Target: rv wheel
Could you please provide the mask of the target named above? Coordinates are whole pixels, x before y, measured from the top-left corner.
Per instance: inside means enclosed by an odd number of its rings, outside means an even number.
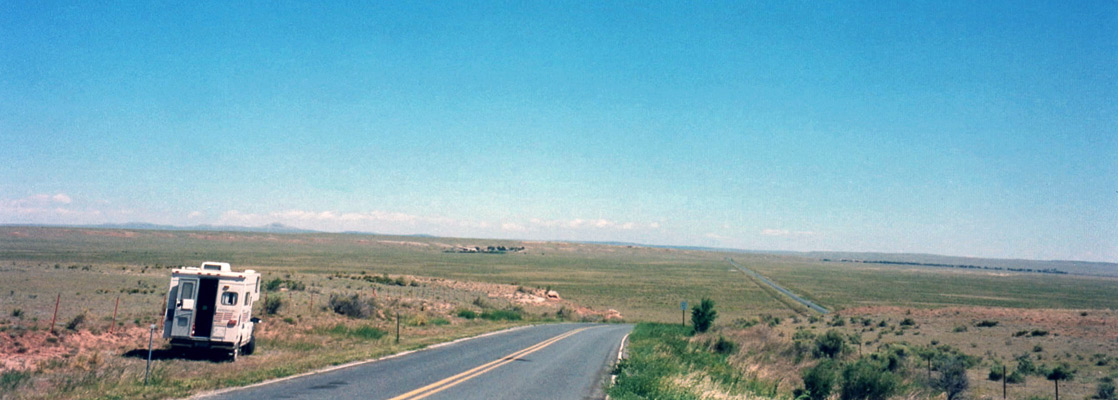
[[[242,353],[245,355],[250,355],[254,353],[256,345],[255,339],[254,335],[253,337],[251,337],[249,342],[242,348]]]
[[[234,348],[231,353],[230,357],[230,361],[235,362],[236,362],[239,357],[239,355],[241,351],[240,347],[234,347]]]

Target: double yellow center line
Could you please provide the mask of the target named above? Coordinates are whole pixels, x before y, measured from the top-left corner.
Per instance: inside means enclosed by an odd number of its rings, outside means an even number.
[[[422,399],[471,379],[501,366],[513,362],[519,358],[540,350],[568,337],[590,328],[591,327],[585,327],[567,332],[513,353],[501,358],[439,381],[403,394],[395,397],[389,400],[415,400]]]

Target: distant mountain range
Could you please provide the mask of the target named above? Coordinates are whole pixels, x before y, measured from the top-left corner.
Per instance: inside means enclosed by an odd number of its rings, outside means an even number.
[[[4,224],[0,226],[35,226],[58,227],[109,229],[142,230],[192,231],[214,231],[237,232],[282,233],[319,233],[319,231],[309,230],[290,226],[279,223],[274,223],[256,227],[235,226],[221,225],[211,225],[207,224],[190,226],[181,226],[156,224],[140,222],[128,222],[130,223],[114,224],[78,225],[53,225],[31,224]]]
[[[1118,276],[1118,263],[1057,260],[1038,260],[982,258],[906,253],[844,252],[811,251],[807,252],[768,250],[751,250],[696,246],[655,245],[615,241],[573,241],[555,240],[562,242],[617,246],[627,246],[735,253],[756,254],[768,254],[784,256],[802,257],[807,259],[840,262],[878,263],[885,264],[910,264],[990,267],[1000,269],[1029,269],[1033,270],[1052,269],[1060,272],[1081,275],[1110,276]],[[304,229],[279,223],[274,223],[254,227],[204,224],[191,226],[180,226],[135,222],[119,224],[73,225],[11,224],[0,224],[0,226],[32,226],[140,230],[249,232],[262,233],[294,234],[327,233],[327,232]],[[340,234],[371,235],[383,235],[370,232],[347,231]],[[426,234],[413,234],[411,235],[386,235],[431,238],[437,237]]]

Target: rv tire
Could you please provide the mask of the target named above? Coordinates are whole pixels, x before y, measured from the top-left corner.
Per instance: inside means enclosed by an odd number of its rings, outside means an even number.
[[[249,341],[242,349],[242,353],[245,355],[249,355],[253,354],[255,350],[256,344],[255,336],[252,336]]]

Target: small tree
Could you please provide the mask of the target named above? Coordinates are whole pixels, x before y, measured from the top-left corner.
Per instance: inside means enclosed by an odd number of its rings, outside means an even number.
[[[704,297],[701,301],[700,305],[694,306],[692,310],[692,315],[691,319],[694,330],[699,333],[706,332],[712,325],[717,316],[717,312],[714,308],[714,302],[710,299]]]
[[[948,400],[954,400],[959,399],[962,393],[968,388],[969,384],[966,367],[962,360],[953,356],[942,361],[939,366],[940,375],[938,380],[934,382],[935,386],[946,392]]]
[[[812,400],[823,400],[829,397],[834,387],[837,375],[834,360],[826,359],[819,362],[816,366],[804,371],[803,376],[804,385],[808,398]]]

